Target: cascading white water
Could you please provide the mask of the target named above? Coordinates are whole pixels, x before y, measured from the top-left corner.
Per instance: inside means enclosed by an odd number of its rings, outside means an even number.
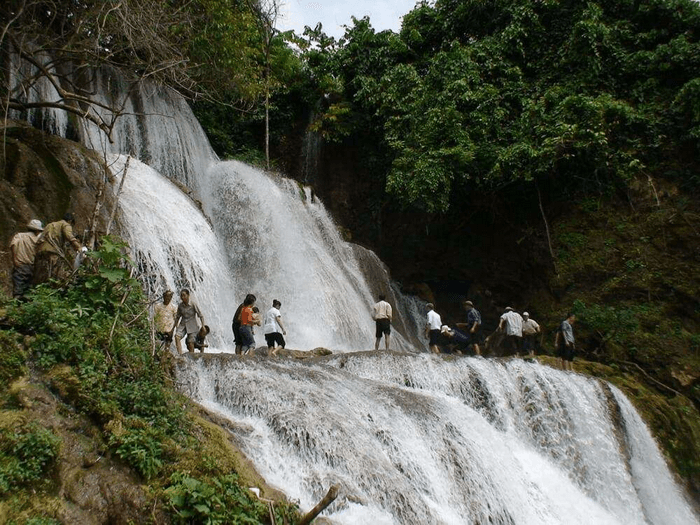
[[[328,510],[335,521],[350,524],[617,524],[690,525],[698,522],[638,414],[619,390],[592,379],[516,360],[504,362],[467,358],[446,361],[437,356],[370,352],[362,354],[347,353],[305,362],[241,358],[225,354],[181,360],[177,379],[191,397],[236,422],[235,438],[265,478],[309,509],[335,481],[342,483],[343,494]],[[413,350],[420,341],[417,303],[400,295],[374,254],[344,243],[322,205],[313,201],[307,189],[236,162],[218,162],[185,102],[162,90],[142,86],[124,101],[131,114],[120,119],[111,145],[93,127],[81,128],[84,142],[108,153],[131,153],[144,162],[131,159],[121,199],[121,223],[150,291],[189,286],[213,330],[211,350],[230,351],[229,320],[237,304],[247,292],[254,292],[265,309],[275,297],[282,300],[290,347],[308,349],[322,345],[339,351],[372,347],[373,337],[369,308],[380,290],[393,297],[402,336],[393,338],[394,346]],[[119,75],[102,73],[95,90],[122,98]],[[55,132],[67,132],[69,119],[48,109],[40,119]],[[188,196],[156,170],[191,188],[202,203],[206,218]],[[121,175],[126,157],[110,156],[115,174]],[[51,97],[49,85],[37,85],[31,96]]]
[[[131,160],[120,199],[125,234],[148,284],[152,290],[190,288],[211,329],[210,350],[231,351],[230,322],[235,309],[246,293],[254,292],[262,309],[271,306],[273,298],[281,301],[288,343],[291,348],[310,349],[321,346],[338,350],[366,349],[373,346],[373,323],[369,314],[374,299],[351,246],[342,241],[332,221],[320,202],[312,202],[307,192],[288,179],[274,178],[246,165],[235,162],[214,162],[200,182],[202,196],[213,228],[198,209],[175,185],[141,162]],[[396,348],[411,349],[418,330],[413,316],[417,316],[416,303],[391,290],[398,311],[409,317],[400,319],[406,335],[396,332],[391,345]],[[112,170],[121,177],[127,159],[121,155],[112,164]],[[261,332],[257,330],[256,343],[265,344]],[[390,290],[388,274],[384,271],[385,287]]]
[[[349,524],[543,524],[692,525],[698,520],[673,480],[655,444],[627,400],[616,389],[590,378],[516,360],[505,362],[470,357],[447,361],[435,356],[369,352],[320,358],[304,363],[273,360],[204,359],[183,361],[178,375],[188,395],[234,422],[237,442],[267,480],[300,502],[302,509],[311,508],[334,482],[342,484],[341,498],[327,511],[335,522]],[[610,402],[620,404],[620,422],[609,410]]]

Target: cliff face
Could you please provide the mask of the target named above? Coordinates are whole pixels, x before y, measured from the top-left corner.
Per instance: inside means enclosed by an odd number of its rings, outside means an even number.
[[[10,121],[1,129],[4,139],[3,161],[0,165],[0,243],[6,247],[14,234],[20,231],[26,231],[26,224],[32,219],[39,219],[45,224],[61,219],[65,212],[71,211],[76,218],[75,234],[80,235],[88,228],[94,209],[97,196],[101,187],[111,177],[102,158],[95,152],[77,143],[44,133],[22,122]],[[10,283],[11,263],[8,252],[4,251],[0,267],[0,279],[6,292],[11,293]],[[98,216],[98,227],[104,227],[112,208],[112,193],[109,184],[104,195],[104,203]]]

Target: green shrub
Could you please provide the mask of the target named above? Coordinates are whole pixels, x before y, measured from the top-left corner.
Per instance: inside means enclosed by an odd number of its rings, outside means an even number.
[[[109,444],[114,448],[117,455],[132,466],[146,479],[151,479],[159,473],[162,466],[162,449],[161,442],[164,436],[156,429],[132,427],[117,433],[112,433],[109,438]],[[132,423],[139,423],[132,418]]]
[[[3,330],[0,333],[0,347],[2,350],[2,359],[0,362],[0,391],[6,390],[13,381],[27,373],[27,368],[26,364],[27,358],[27,352],[20,343],[18,334],[11,330],[7,331]]]
[[[16,487],[41,479],[53,464],[58,454],[60,445],[60,438],[47,429],[40,426],[36,423],[33,422],[0,430],[0,494],[6,494]]]
[[[171,478],[171,485],[164,491],[175,513],[174,523],[183,524],[257,524],[268,521],[269,509],[249,491],[243,488],[237,483],[238,479],[234,474],[214,478],[206,482],[193,478],[182,472],[176,472]]]

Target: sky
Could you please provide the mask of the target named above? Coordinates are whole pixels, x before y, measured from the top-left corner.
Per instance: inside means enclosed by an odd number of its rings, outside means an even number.
[[[401,17],[413,9],[418,0],[282,0],[280,12],[277,23],[277,29],[281,31],[292,29],[301,35],[305,25],[313,27],[320,21],[323,26],[323,30],[327,35],[339,38],[345,33],[342,25],[352,26],[351,15],[359,19],[365,16],[369,16],[372,27],[378,32],[388,29],[398,33],[401,25]]]

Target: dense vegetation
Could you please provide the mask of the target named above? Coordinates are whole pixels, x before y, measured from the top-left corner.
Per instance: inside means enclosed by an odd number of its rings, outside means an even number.
[[[31,374],[34,382],[46,385],[61,401],[58,411],[87,418],[80,434],[94,433],[105,460],[129,466],[138,475],[132,483],[144,487],[149,503],[146,509],[122,509],[144,513],[138,521],[150,516],[166,516],[174,523],[270,523],[271,508],[242,485],[221,441],[194,415],[188,401],[173,389],[170,371],[170,354],[152,347],[147,304],[140,284],[133,276],[123,243],[104,237],[100,250],[93,253],[71,282],[38,286],[25,302],[3,300],[3,329],[0,333],[4,353],[0,397],[0,514],[7,522],[24,523],[42,517],[55,524],[67,518],[55,501],[58,487],[68,483],[60,477],[70,468],[60,464],[61,450],[74,446],[60,436],[63,427],[33,415],[26,384],[15,382]],[[273,507],[277,522],[294,522],[296,513],[294,506],[279,502]]]
[[[400,34],[375,33],[367,19],[357,20],[337,47],[320,45],[307,51],[305,60],[320,90],[335,88],[336,99],[319,117],[318,128],[330,138],[369,132],[380,137],[380,154],[391,165],[386,177],[386,188],[394,198],[435,211],[444,211],[474,186],[500,187],[514,181],[563,180],[591,190],[619,188],[640,174],[666,174],[696,188],[700,179],[693,161],[697,152],[700,117],[696,103],[700,65],[700,7],[691,0],[654,0],[647,2],[611,0],[597,2],[500,0],[482,1],[438,1],[433,5],[424,3],[405,16]],[[316,33],[315,40],[322,43],[325,36]]]

